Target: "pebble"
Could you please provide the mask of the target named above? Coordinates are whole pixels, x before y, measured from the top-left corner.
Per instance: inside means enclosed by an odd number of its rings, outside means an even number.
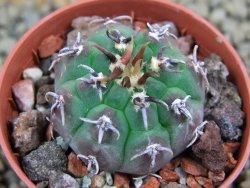
[[[219,172],[224,170],[224,169],[227,164],[227,157],[223,149],[223,143],[221,138],[220,131],[219,127],[212,121],[211,121],[206,125],[204,134],[200,137],[200,138],[192,147],[192,151],[195,157],[196,157],[201,160],[202,164],[211,171],[215,172]]]
[[[37,105],[39,105],[48,106],[49,104],[45,97],[46,93],[49,92],[53,92],[54,90],[54,85],[45,84],[38,88],[36,96]]]
[[[178,174],[174,171],[171,170],[167,168],[162,168],[164,169],[160,170],[160,175],[163,179],[164,180],[168,182],[177,182],[180,178]]]
[[[134,24],[134,29],[137,31],[147,31],[148,30],[145,22],[139,21],[135,21]]]
[[[91,17],[85,16],[81,16],[83,17],[78,17],[72,20],[71,25],[74,29],[84,30],[88,29],[89,23],[89,22],[93,20],[101,18],[98,16],[89,16]]]
[[[188,175],[187,178],[186,183],[187,181],[187,185],[191,188],[202,188],[202,187],[195,179],[192,175]]]
[[[52,76],[42,76],[41,79],[38,80],[35,84],[35,86],[39,88],[39,87],[43,87],[42,86],[47,84],[50,85],[54,83],[54,79],[52,78],[50,77]]]
[[[83,177],[88,174],[87,168],[83,163],[82,161],[77,158],[76,153],[75,155],[72,151],[68,156],[68,158],[67,171],[75,177]]]
[[[205,168],[197,162],[196,161],[189,158],[182,158],[181,161],[181,167],[186,173],[196,176],[206,176],[207,174],[207,169]]]
[[[194,43],[193,38],[192,39],[191,35],[185,35],[187,36],[179,37],[177,42],[178,44],[178,46],[183,54],[185,55],[189,55],[190,54],[190,50],[192,47]]]
[[[212,181],[213,180],[204,177],[198,176],[200,177],[195,177],[196,181],[205,188],[214,188]]]
[[[158,178],[152,177],[148,177],[150,178],[146,179],[146,182],[139,188],[159,188],[160,186],[160,182],[156,179]]]
[[[31,152],[23,158],[22,163],[21,161],[22,167],[29,178],[33,181],[48,181],[50,176],[51,175],[49,175],[51,171],[66,171],[67,161],[67,157],[66,155],[60,146],[59,146],[54,142],[46,142],[37,149]]]
[[[228,100],[226,100],[221,103],[213,110],[212,109],[211,115],[213,119],[217,124],[220,127],[222,138],[226,140],[237,140],[239,139],[241,135],[241,130],[237,127],[241,127],[243,125],[244,113],[237,105]]]
[[[50,73],[49,68],[51,65],[51,61],[52,63],[51,57],[43,59],[42,59],[40,63],[40,67],[43,73],[43,75],[49,75]]]
[[[14,99],[17,105],[19,110],[25,112],[23,111],[28,111],[32,110],[34,105],[35,99],[35,93],[34,86],[32,80],[28,79],[24,79],[26,80],[21,80],[16,83],[12,86],[12,90],[14,97]]]
[[[20,152],[18,153],[24,154],[28,152],[37,148],[42,142],[43,141],[47,125],[48,124],[45,115],[35,110],[32,110],[32,111],[20,113],[18,117],[18,118],[13,121],[13,129],[12,136],[14,143],[14,147]]]
[[[105,182],[105,180],[103,176],[98,175],[94,175],[91,180],[91,188],[98,188],[104,186]]]
[[[227,153],[234,153],[238,150],[240,146],[240,142],[226,142],[223,144],[224,150],[224,152]]]
[[[43,74],[42,70],[37,67],[33,67],[29,68],[26,68],[23,72],[23,78],[26,79],[30,79],[34,82],[38,81],[40,78],[41,80],[41,78]]]
[[[154,24],[152,24],[152,27],[156,27],[156,28],[160,26],[161,27],[167,25],[171,26],[169,28],[169,32],[173,34],[178,37],[179,35],[179,34],[178,30],[176,26],[173,22],[169,21],[165,21],[161,22],[158,22]]]
[[[224,171],[217,173],[215,173],[211,171],[209,171],[208,174],[208,178],[212,180],[214,183],[221,182],[225,179],[225,172]]]
[[[177,182],[171,182],[163,185],[161,185],[161,188],[190,188],[188,186],[176,183]]]
[[[41,182],[40,182],[36,184],[36,188],[47,188],[49,183],[48,181],[43,181]]]
[[[64,41],[58,36],[52,35],[51,35],[47,37],[43,40],[38,48],[39,54],[41,58],[46,58],[52,55],[56,52],[60,50],[63,46]]]
[[[130,182],[129,177],[124,174],[119,173],[115,173],[114,176],[114,185],[118,188],[129,188],[130,186],[129,187]]]
[[[179,178],[179,183],[185,185],[186,183],[187,174],[181,167],[177,167],[176,169],[175,167],[175,172],[179,175],[180,179]]]
[[[78,182],[72,177],[71,176],[60,171],[51,171],[49,174],[49,188],[80,188],[80,186]]]

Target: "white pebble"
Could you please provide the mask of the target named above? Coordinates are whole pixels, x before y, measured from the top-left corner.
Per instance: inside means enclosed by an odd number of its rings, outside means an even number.
[[[23,78],[26,79],[30,79],[34,82],[39,81],[37,80],[41,79],[43,72],[42,74],[42,70],[36,67],[31,67],[33,68],[28,68],[23,71]]]

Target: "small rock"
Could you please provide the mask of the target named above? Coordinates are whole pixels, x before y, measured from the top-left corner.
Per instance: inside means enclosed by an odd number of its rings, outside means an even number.
[[[38,89],[36,97],[37,105],[46,105],[44,106],[48,105],[48,103],[45,97],[46,93],[49,92],[53,92],[54,90],[54,85],[50,85],[46,84],[38,88]]]
[[[16,83],[12,86],[12,90],[14,97],[16,103],[20,111],[24,111],[23,112],[32,110],[34,105],[34,94],[35,96],[34,86],[32,81],[28,79],[24,80],[21,80]]]
[[[223,170],[227,163],[227,158],[223,148],[223,143],[221,138],[220,131],[219,127],[212,121],[211,121],[206,125],[204,134],[200,137],[200,138],[192,147],[192,151],[194,155],[195,156],[201,160],[203,165],[211,171],[216,172],[224,171]]]
[[[180,47],[180,51],[185,55],[189,55],[194,42],[192,36],[190,35],[186,35],[188,36],[183,36],[177,39],[179,40],[177,42],[179,49]]]
[[[236,127],[239,127],[243,125],[244,112],[235,104],[228,100],[229,101],[225,101],[222,103],[218,104],[218,105],[212,112],[212,116],[215,120],[220,127],[220,123],[227,122],[231,124]]]
[[[52,58],[50,57],[48,58],[42,59],[40,63],[40,67],[44,75],[49,75],[50,74],[49,67],[51,66]]]
[[[52,55],[63,47],[63,44],[64,42],[59,36],[51,35],[49,36],[43,40],[38,48],[39,54],[41,58],[46,58]]]
[[[187,174],[181,167],[177,167],[176,169],[175,167],[175,172],[179,175],[180,179],[179,178],[179,183],[185,185],[186,183]]]
[[[49,182],[47,181],[41,181],[43,182],[38,182],[40,183],[36,184],[36,188],[47,188],[49,184]]]
[[[188,188],[188,186],[176,183],[177,182],[171,182],[163,185],[161,185],[161,188]]]
[[[228,158],[227,162],[227,166],[226,166],[228,171],[230,171],[235,168],[235,167],[237,163],[237,159],[236,161],[232,153],[227,153],[227,160]]]
[[[225,173],[226,172],[222,171],[218,173],[215,173],[211,171],[209,171],[208,174],[208,178],[212,180],[214,183],[221,182],[225,179]]]
[[[84,165],[82,161],[78,159],[76,155],[72,152],[68,155],[68,160],[67,171],[69,172],[76,177],[82,177],[86,175],[87,175],[88,171],[87,172],[87,167]]]
[[[78,17],[72,20],[71,26],[76,29],[85,30],[87,30],[89,26],[89,23],[93,20],[102,18],[98,16],[89,16],[91,17],[85,16],[81,16],[83,17]]]
[[[153,177],[149,177],[146,181],[140,188],[159,188],[160,186],[160,182],[156,179],[158,178]]]
[[[224,150],[224,152],[227,153],[235,153],[239,148],[240,147],[240,143],[238,142],[226,142],[223,144]]]
[[[214,188],[212,181],[213,180],[204,177],[198,176],[200,177],[195,177],[196,181],[205,188]]]
[[[139,21],[135,21],[134,24],[134,29],[137,31],[147,31],[148,30],[145,22]]]
[[[43,140],[47,124],[48,124],[45,115],[35,110],[32,110],[32,111],[20,113],[18,118],[17,119],[13,121],[13,128],[12,137],[14,141],[14,147],[22,154],[24,154],[32,150],[37,148],[41,143]]]
[[[114,176],[114,185],[118,188],[129,188],[130,186],[129,187],[130,182],[128,177],[124,174],[119,173],[115,173]]]
[[[53,84],[54,83],[54,79],[50,76],[42,76],[41,79],[38,80],[35,84],[36,87],[40,87],[46,84]]]
[[[87,39],[87,37],[88,37],[90,33],[86,30],[75,29],[71,31],[67,34],[67,46],[73,46],[76,40],[78,33],[79,32],[80,32],[81,40]]]
[[[176,23],[174,23],[170,21],[162,21],[164,22],[159,22],[152,24],[152,27],[154,27],[158,28],[160,26],[161,27],[165,25],[169,25],[170,27],[169,28],[169,32],[173,34],[178,37],[179,35],[178,29],[177,28],[175,24]]]
[[[170,170],[167,168],[162,168],[164,169],[160,170],[160,175],[163,179],[164,180],[168,181],[169,182],[175,182],[179,180],[180,179],[179,175],[175,172],[171,170]]]
[[[196,181],[194,177],[190,175],[188,175],[187,178],[186,183],[187,181],[187,185],[191,188],[202,188],[200,184]]]
[[[207,174],[207,170],[201,165],[195,161],[190,159],[191,158],[183,158],[181,161],[181,167],[186,173],[196,176],[206,176]]]
[[[69,175],[59,171],[60,172],[55,171],[51,171],[53,172],[50,172],[49,177],[49,188],[80,188],[80,186],[78,182],[72,177]]]
[[[98,175],[94,175],[91,180],[91,188],[98,188],[104,186],[105,182],[105,180],[103,176]]]
[[[31,67],[33,68],[28,68],[23,71],[23,78],[26,79],[30,79],[34,82],[38,81],[42,76],[43,73],[42,70],[36,67]]]
[[[243,124],[244,112],[235,104],[228,100],[221,103],[216,107],[216,108],[212,110],[211,114],[212,118],[217,124],[220,127],[222,138],[226,140],[238,140],[241,135],[241,131],[238,127],[242,126]]]
[[[178,158],[174,160],[173,160],[165,165],[163,168],[166,169],[173,170],[180,166],[181,162],[182,161]]]
[[[67,158],[64,152],[60,146],[59,146],[54,142],[46,142],[37,149],[31,152],[23,158],[22,163],[21,163],[24,170],[28,177],[33,181],[48,181],[50,175],[49,175],[51,171],[66,171],[67,159]]]

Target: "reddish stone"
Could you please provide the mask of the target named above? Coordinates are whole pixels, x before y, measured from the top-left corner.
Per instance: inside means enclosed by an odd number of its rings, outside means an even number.
[[[164,169],[172,170],[172,171],[176,168],[180,166],[181,160],[179,159],[175,159],[177,160],[174,160],[166,164],[163,168]]]
[[[144,22],[139,21],[135,21],[134,23],[134,27],[136,31],[146,31],[147,29],[146,23]]]
[[[14,97],[16,103],[20,111],[24,112],[28,112],[28,111],[32,110],[35,102],[35,91],[33,81],[29,79],[24,79],[26,80],[21,80],[16,83],[12,86],[12,90]]]
[[[205,178],[206,177],[197,176],[199,177],[195,177],[196,181],[205,188],[214,188],[214,186],[211,179]]]
[[[147,182],[143,184],[140,188],[159,188],[160,186],[160,182],[156,179],[158,178],[152,177],[149,178],[145,181]]]
[[[189,175],[188,174],[186,181],[187,185],[191,188],[202,188],[200,184],[195,180],[193,176]]]
[[[207,174],[207,169],[205,168],[201,165],[195,161],[188,158],[183,158],[181,161],[181,167],[186,173],[196,176],[206,176]]]
[[[219,182],[223,181],[225,178],[225,172],[224,171],[217,173],[215,173],[211,171],[209,171],[208,174],[209,179],[210,179],[214,182],[216,183]]]
[[[53,127],[52,123],[50,123],[47,128],[46,133],[46,140],[49,141],[53,140],[54,139],[53,132]]]
[[[88,171],[87,172],[87,167],[84,165],[82,161],[78,159],[76,155],[72,152],[71,152],[68,157],[68,161],[67,170],[69,172],[76,177],[82,177],[86,175],[87,175]]]
[[[179,180],[180,179],[179,175],[175,172],[167,168],[163,168],[160,172],[160,176],[165,180],[169,182],[175,182]]]
[[[54,53],[58,51],[62,48],[64,43],[63,38],[62,40],[59,36],[51,35],[49,36],[43,40],[38,48],[39,54],[41,58],[45,58],[50,56],[54,54]]]
[[[236,166],[237,162],[237,160],[235,160],[232,153],[227,153],[227,159],[228,157],[227,164],[227,169],[229,169],[229,170],[234,168]]]
[[[211,171],[216,172],[218,172],[223,171],[227,163],[227,157],[225,153],[224,154],[223,143],[220,133],[220,129],[216,124],[214,121],[211,121],[206,125],[204,134],[201,136],[197,143],[195,143],[192,147],[192,151],[195,156],[201,160],[202,164],[203,165]]]
[[[192,47],[192,46],[194,42],[191,36],[192,35],[189,35],[185,36],[178,38],[178,42],[177,40],[178,46],[183,54],[188,55],[190,54]]]
[[[114,185],[118,188],[129,188],[129,184],[130,184],[129,178],[125,175],[120,173],[115,173],[114,176]]]
[[[240,143],[238,142],[227,142],[223,144],[225,154],[226,153],[234,153],[239,149]]]

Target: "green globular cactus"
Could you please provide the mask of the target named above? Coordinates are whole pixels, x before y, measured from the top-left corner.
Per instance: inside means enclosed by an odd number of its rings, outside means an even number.
[[[176,44],[176,37],[169,31],[169,25],[160,26],[148,24],[148,31],[135,31],[132,24],[124,23],[123,19],[130,18],[125,16],[112,19],[103,19],[95,20],[89,23],[88,37],[82,41],[79,32],[74,46],[62,48],[52,65],[55,71],[55,93],[49,92],[46,97],[53,97],[53,104],[51,108],[51,120],[56,131],[65,139],[76,154],[88,165],[88,169],[103,170],[113,172],[117,171],[137,175],[142,175],[154,173],[192,144],[202,132],[202,128],[206,122],[203,122],[203,107],[205,92],[207,86],[206,73],[202,66],[202,62],[197,60],[197,46],[195,47],[193,58],[188,58],[181,53]],[[94,29],[90,26],[95,25]]]

